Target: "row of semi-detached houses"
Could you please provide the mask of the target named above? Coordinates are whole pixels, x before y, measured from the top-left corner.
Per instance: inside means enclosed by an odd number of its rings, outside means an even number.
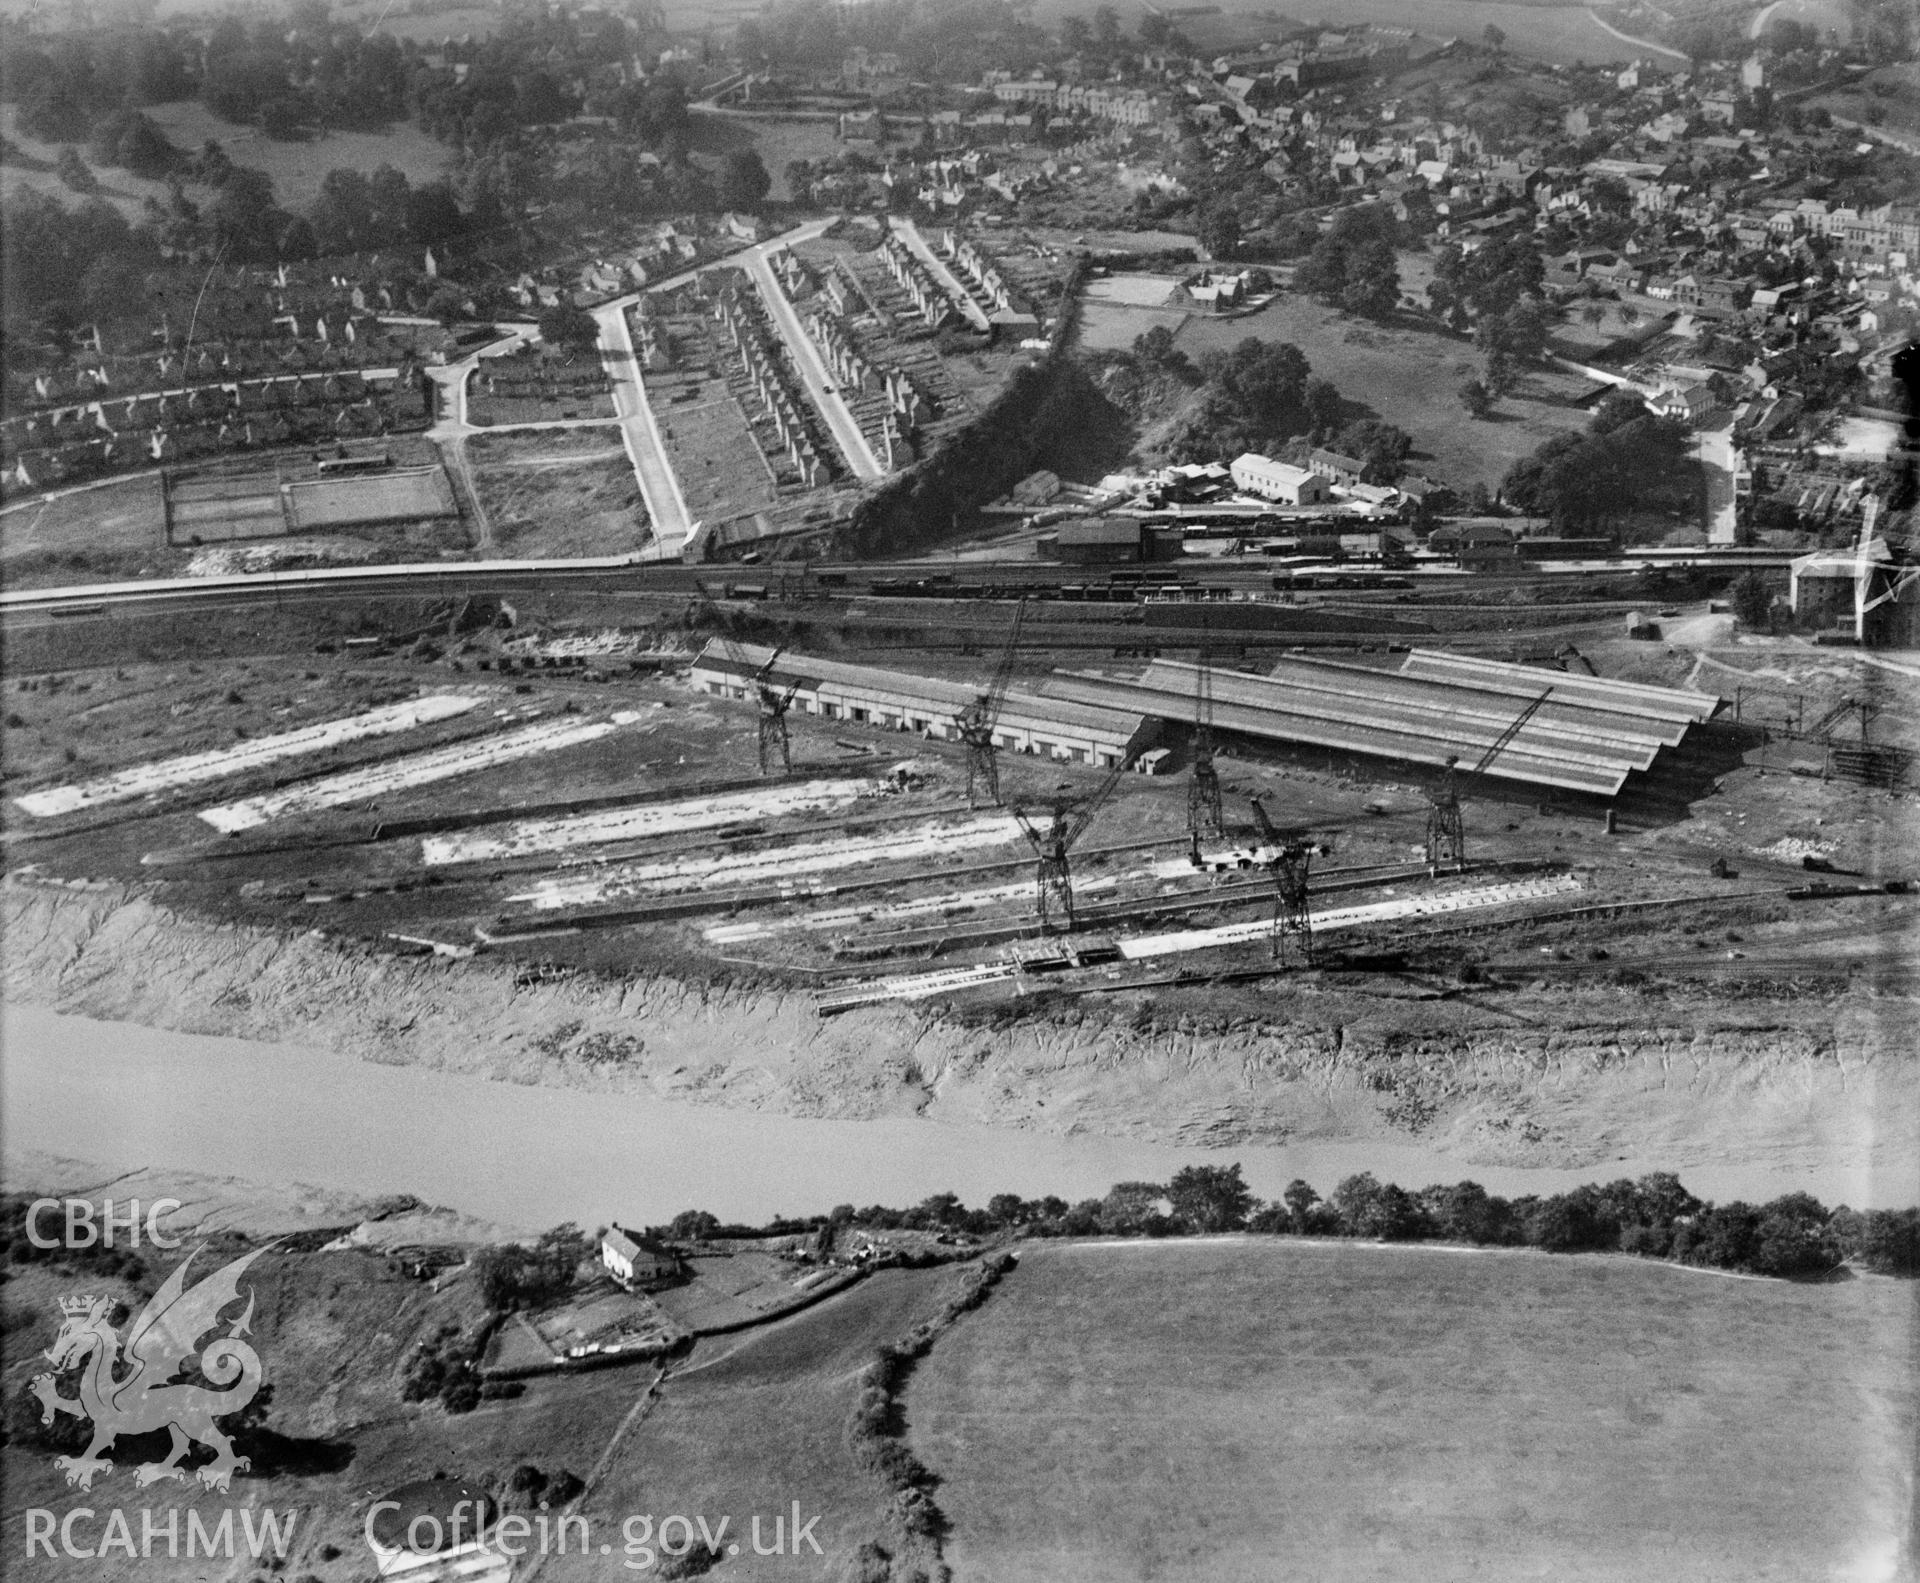
[[[1103,85],[1067,84],[1048,79],[1014,79],[994,82],[991,89],[996,99],[1004,103],[1018,103],[1063,113],[1086,115],[1123,125],[1140,126],[1156,123],[1168,113],[1164,100],[1139,90]]]

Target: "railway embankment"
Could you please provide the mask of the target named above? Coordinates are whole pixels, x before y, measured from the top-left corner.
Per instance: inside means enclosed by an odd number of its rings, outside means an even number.
[[[488,955],[465,961],[390,954],[363,942],[185,916],[135,888],[11,877],[0,891],[7,1000],[79,1016],[272,1044],[317,1046],[380,1064],[411,1065],[514,1083],[634,1093],[783,1115],[849,1120],[900,1117],[1185,1146],[1412,1143],[1459,1176],[1477,1166],[1605,1171],[1628,1158],[1679,1171],[1735,1161],[1793,1170],[1869,1168],[1920,1138],[1920,1070],[1890,1003],[1865,986],[1825,995],[1634,992],[1612,982],[1573,982],[1449,1000],[1402,1000],[1298,983],[1212,993],[1203,1012],[1150,996],[975,1011],[893,1005],[821,1020],[805,991],[772,985],[540,970]]]

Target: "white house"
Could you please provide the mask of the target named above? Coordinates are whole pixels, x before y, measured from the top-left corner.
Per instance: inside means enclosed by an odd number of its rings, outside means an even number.
[[[601,1259],[606,1268],[622,1285],[648,1287],[669,1282],[680,1274],[679,1260],[669,1251],[616,1225],[609,1229],[601,1240]]]

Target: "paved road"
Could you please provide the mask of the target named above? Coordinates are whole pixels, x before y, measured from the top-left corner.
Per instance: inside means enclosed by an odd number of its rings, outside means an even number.
[[[786,341],[805,386],[855,475],[863,480],[882,478],[886,473],[837,388],[823,360],[769,262],[770,253],[793,242],[807,240],[827,229],[824,220],[798,229],[748,251],[740,257],[757,286],[773,320]]]
[[[987,315],[958,278],[927,242],[915,222],[909,218],[893,217],[890,222],[894,230],[948,292],[957,307],[980,332],[988,332],[991,327]]]
[[[652,524],[653,537],[645,552],[651,558],[677,558],[695,529],[678,482],[667,459],[665,446],[648,400],[625,311],[632,298],[624,298],[593,311],[600,330],[599,344],[613,384],[613,397],[624,439]]]

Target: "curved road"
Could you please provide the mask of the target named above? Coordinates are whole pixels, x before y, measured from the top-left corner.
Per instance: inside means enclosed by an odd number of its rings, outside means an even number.
[[[1689,58],[1682,51],[1648,40],[1631,36],[1612,25],[1590,9],[1585,12],[1593,23],[1614,38],[1639,49],[1671,57],[1685,63]]]

